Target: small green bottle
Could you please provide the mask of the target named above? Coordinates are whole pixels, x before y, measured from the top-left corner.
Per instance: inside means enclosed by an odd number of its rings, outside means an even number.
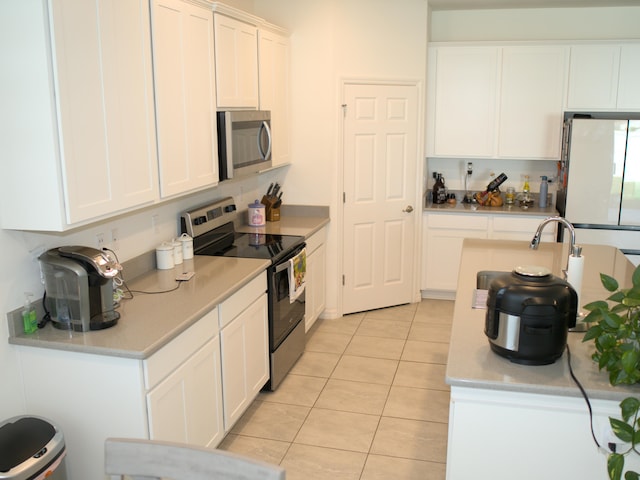
[[[37,315],[34,307],[32,306],[31,301],[32,293],[26,292],[25,295],[25,301],[24,308],[22,312],[22,316],[24,329],[25,334],[31,334],[37,331],[38,327]]]

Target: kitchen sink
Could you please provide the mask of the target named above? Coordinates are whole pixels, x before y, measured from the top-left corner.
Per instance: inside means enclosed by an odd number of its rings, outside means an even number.
[[[488,290],[490,284],[492,280],[499,276],[510,272],[498,271],[478,271],[477,274],[476,284],[476,288],[480,290]]]

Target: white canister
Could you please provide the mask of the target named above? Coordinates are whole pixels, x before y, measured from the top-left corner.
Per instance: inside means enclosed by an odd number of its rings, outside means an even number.
[[[182,242],[181,242],[176,239],[175,238],[172,242],[172,243],[174,250],[174,263],[175,265],[182,264],[183,262]]]
[[[177,240],[181,242],[182,248],[182,256],[183,260],[187,260],[192,259],[194,254],[193,249],[193,239],[187,233],[183,233]]]
[[[248,226],[265,226],[266,224],[265,206],[256,199],[254,203],[248,205]]]
[[[174,248],[172,243],[165,242],[160,245],[156,248],[156,265],[158,270],[164,270],[173,269],[175,265],[174,260]]]

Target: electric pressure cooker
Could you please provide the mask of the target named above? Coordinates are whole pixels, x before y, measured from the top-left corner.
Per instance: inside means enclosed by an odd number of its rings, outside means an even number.
[[[569,328],[575,327],[578,307],[577,294],[568,282],[551,274],[547,268],[534,266],[519,266],[511,272],[500,275],[493,279],[489,285],[485,326],[485,333],[493,351],[515,363],[530,365],[540,365],[551,364],[561,357],[566,345]]]

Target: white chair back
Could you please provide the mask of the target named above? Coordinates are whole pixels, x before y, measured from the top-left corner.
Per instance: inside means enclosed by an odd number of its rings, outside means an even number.
[[[106,474],[111,476],[112,480],[120,480],[126,477],[135,480],[154,480],[158,479],[185,480],[285,480],[285,470],[278,466],[251,459],[226,451],[176,443],[134,439],[108,438],[105,443],[105,462]]]

